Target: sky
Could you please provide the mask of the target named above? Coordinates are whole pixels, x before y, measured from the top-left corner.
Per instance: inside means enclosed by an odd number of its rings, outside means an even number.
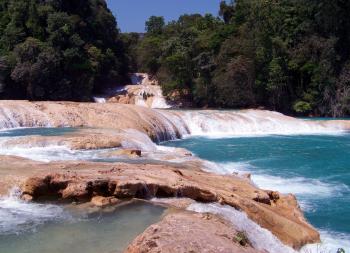
[[[165,20],[169,21],[177,19],[181,14],[188,14],[199,13],[201,14],[210,13],[216,16],[218,13],[221,0],[107,0],[108,6],[116,17],[117,18],[118,26],[122,32],[144,32],[145,28],[145,22],[151,15],[160,16],[164,16]]]

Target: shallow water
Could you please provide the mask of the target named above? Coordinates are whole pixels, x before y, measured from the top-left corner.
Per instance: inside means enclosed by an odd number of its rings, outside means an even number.
[[[79,130],[79,128],[16,128],[18,129],[2,130],[0,132],[0,137],[17,137],[34,135],[45,136],[59,136],[71,133],[73,133]]]
[[[117,208],[117,210],[111,213],[107,213],[99,212],[92,215],[82,215],[72,214],[58,206],[30,204],[22,203],[23,206],[13,205],[6,210],[11,217],[17,216],[17,220],[26,221],[21,224],[12,223],[13,229],[5,229],[1,225],[6,223],[6,217],[0,215],[0,251],[2,253],[64,253],[68,252],[77,253],[114,253],[123,252],[128,245],[136,236],[144,231],[150,225],[159,221],[164,211],[164,208],[141,202],[138,202]],[[0,208],[0,212],[5,211]]]
[[[164,145],[187,148],[201,158],[215,162],[217,165],[209,169],[222,174],[237,172],[249,172],[253,173],[252,179],[259,187],[276,190],[286,193],[295,193],[308,220],[321,231],[324,240],[328,242],[327,247],[332,250],[338,247],[343,247],[350,251],[350,134],[320,136],[316,135],[304,136],[277,136],[211,139],[201,137],[191,138],[167,143]]]

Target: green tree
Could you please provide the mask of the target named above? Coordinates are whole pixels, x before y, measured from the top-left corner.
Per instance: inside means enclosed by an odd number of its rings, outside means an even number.
[[[92,93],[102,89],[111,84],[127,82],[128,64],[125,49],[120,37],[115,18],[109,10],[104,0],[93,0],[81,1],[59,0],[46,1],[36,0],[0,0],[0,57],[6,59],[8,71],[4,71],[2,75],[3,98],[9,98],[55,100],[62,99],[66,100],[87,101],[91,100]]]
[[[146,29],[147,33],[155,35],[160,34],[162,33],[165,25],[164,17],[151,16],[147,22],[146,20]]]

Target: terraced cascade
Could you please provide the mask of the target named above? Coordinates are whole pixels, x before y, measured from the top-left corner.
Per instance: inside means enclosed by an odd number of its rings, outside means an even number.
[[[91,239],[82,237],[80,229],[95,227],[97,232],[104,227],[113,235],[119,213],[123,213],[121,206],[133,199],[151,200],[172,209],[162,220],[159,215],[149,218],[150,223],[136,230],[124,228],[132,233],[121,247],[117,244],[109,244],[108,234],[106,242],[90,240],[114,252],[122,251],[130,243],[127,252],[162,252],[171,245],[167,234],[179,234],[176,243],[180,252],[190,250],[185,239],[194,234],[193,247],[198,250],[204,247],[213,247],[214,252],[224,252],[228,248],[235,252],[266,252],[274,253],[299,251],[305,245],[320,242],[320,235],[313,225],[320,229],[322,240],[332,247],[332,252],[337,247],[347,247],[346,231],[338,230],[338,225],[348,223],[329,218],[329,223],[325,225],[327,209],[335,208],[341,219],[345,219],[342,200],[346,202],[347,182],[341,172],[346,171],[347,159],[340,163],[340,182],[333,173],[333,178],[314,178],[312,173],[321,168],[324,176],[329,170],[338,171],[337,162],[329,158],[327,161],[311,159],[322,154],[324,159],[331,154],[343,156],[346,149],[349,125],[347,120],[334,121],[330,120],[319,121],[291,118],[278,113],[258,110],[228,111],[200,111],[156,110],[129,105],[109,104],[91,104],[60,102],[53,102],[1,101],[0,117],[0,194],[1,198],[0,217],[0,228],[4,228],[0,241],[6,249],[20,252],[26,248],[39,252],[47,252],[49,245],[47,234],[54,238],[58,230],[78,231],[77,241]],[[77,216],[62,206],[72,204],[90,209],[99,214],[102,227],[96,224],[95,215]],[[26,240],[31,246],[36,239],[44,243],[33,248],[25,245]],[[201,232],[204,227],[209,227],[207,240]],[[330,196],[325,203],[323,197],[317,203],[318,194]],[[217,234],[218,226],[225,226],[225,233]],[[53,246],[52,253],[59,249],[59,240]],[[340,150],[330,150],[327,143],[331,143]],[[335,234],[339,240],[335,241],[333,235],[328,237],[324,231]],[[334,200],[341,201],[332,206],[324,206]],[[266,159],[266,164],[257,162],[260,156]],[[307,175],[301,174],[308,169],[305,164],[312,165]],[[16,186],[16,198],[9,194]],[[129,224],[133,218],[125,218],[125,225]],[[86,252],[99,249],[87,246]],[[310,212],[309,206],[315,207],[316,212]],[[90,232],[85,235],[100,238]],[[175,222],[183,216],[183,223]],[[139,224],[146,224],[141,220],[135,220]],[[116,213],[109,210],[119,207]],[[163,141],[172,141],[165,146]],[[219,240],[225,247],[218,245]],[[146,227],[158,221],[154,226]]]

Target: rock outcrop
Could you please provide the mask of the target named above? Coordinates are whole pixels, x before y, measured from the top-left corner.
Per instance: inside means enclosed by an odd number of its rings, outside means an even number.
[[[136,105],[149,108],[159,108],[157,109],[171,108],[167,103],[165,98],[162,93],[162,89],[159,85],[157,80],[149,75],[145,73],[133,73],[131,77],[132,84],[124,86],[118,86],[113,89],[111,88],[105,92],[105,96],[95,97],[95,101],[99,103],[112,103],[129,104]]]
[[[171,197],[186,197],[201,202],[217,202],[231,206],[239,210],[246,212],[249,217],[263,227],[269,230],[283,242],[295,248],[299,248],[307,243],[316,242],[320,239],[317,231],[306,222],[294,196],[290,195],[286,196],[258,189],[248,181],[235,176],[222,176],[201,171],[201,168],[188,167],[184,164],[136,164],[114,163],[68,162],[41,163],[14,157],[0,157],[0,171],[7,175],[12,175],[13,179],[18,174],[17,183],[21,183],[21,188],[25,199],[41,200],[47,198],[68,201],[86,202],[97,196],[116,198],[122,200],[134,198]],[[8,179],[4,177],[0,181]]]
[[[262,252],[252,248],[248,241],[246,241],[243,234],[233,228],[231,224],[221,218],[211,214],[202,214],[180,211],[168,215],[161,221],[157,224],[151,226],[143,233],[135,239],[124,253],[171,253],[175,252],[180,253],[196,252],[211,253],[255,253]]]

